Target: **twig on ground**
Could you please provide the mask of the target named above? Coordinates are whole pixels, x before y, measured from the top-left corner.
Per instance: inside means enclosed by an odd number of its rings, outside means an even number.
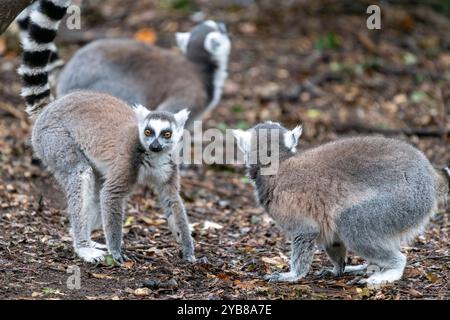
[[[443,260],[450,259],[450,255],[448,254],[444,255],[430,256],[428,256],[421,258],[413,260],[409,262],[410,265],[415,263],[427,260],[437,260],[441,259]]]
[[[8,103],[0,103],[0,110],[2,110],[20,120],[24,121],[26,120],[26,116],[21,112]]]

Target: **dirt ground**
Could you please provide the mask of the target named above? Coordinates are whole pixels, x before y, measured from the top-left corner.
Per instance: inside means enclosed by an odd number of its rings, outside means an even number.
[[[273,222],[254,201],[252,188],[241,167],[212,165],[187,167],[182,172],[182,193],[193,228],[197,257],[207,257],[208,262],[192,265],[181,262],[178,246],[172,237],[153,193],[148,188],[138,187],[128,202],[123,249],[132,260],[120,268],[105,264],[94,266],[82,262],[73,253],[63,195],[50,175],[33,159],[29,141],[31,126],[24,112],[24,105],[19,95],[20,82],[16,72],[20,58],[16,31],[12,27],[0,40],[0,299],[339,299],[450,299],[449,208],[441,210],[432,220],[424,233],[403,249],[409,258],[403,280],[379,289],[370,289],[355,283],[355,277],[322,278],[313,274],[322,267],[331,265],[324,254],[317,250],[310,275],[294,284],[275,284],[262,281],[263,274],[288,269],[289,244]],[[189,30],[195,23],[192,14],[201,9],[205,17],[228,22],[233,44],[228,79],[220,106],[205,120],[204,127],[245,128],[267,119],[280,121],[289,127],[302,122],[305,127],[299,150],[347,135],[368,134],[383,134],[406,140],[422,150],[436,167],[450,164],[450,22],[447,10],[421,6],[383,5],[382,30],[367,30],[364,2],[353,1],[353,6],[341,6],[332,1],[320,1],[306,5],[301,1],[280,2],[226,1],[134,1],[132,5],[116,0],[106,2],[90,0],[82,12],[82,30],[77,32],[62,30],[57,43],[66,61],[84,43],[102,37],[134,37],[163,46],[173,46],[173,32]],[[67,285],[73,265],[81,269],[81,289],[69,289]],[[359,258],[350,254],[350,263],[362,263]],[[95,236],[99,241],[103,240],[100,232]]]

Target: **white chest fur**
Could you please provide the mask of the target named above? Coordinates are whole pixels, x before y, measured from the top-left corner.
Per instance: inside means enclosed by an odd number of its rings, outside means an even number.
[[[148,155],[144,160],[139,169],[138,183],[142,184],[160,184],[167,183],[171,175],[173,170],[173,166],[170,154],[163,154],[159,155]]]

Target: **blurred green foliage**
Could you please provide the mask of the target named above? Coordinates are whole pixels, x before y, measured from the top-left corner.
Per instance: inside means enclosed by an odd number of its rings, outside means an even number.
[[[339,48],[341,44],[341,41],[337,35],[333,32],[329,32],[317,38],[314,44],[314,48],[317,50],[322,52],[325,51]]]
[[[177,10],[184,11],[193,11],[195,8],[193,1],[189,0],[165,0],[170,3],[168,3],[170,8]]]

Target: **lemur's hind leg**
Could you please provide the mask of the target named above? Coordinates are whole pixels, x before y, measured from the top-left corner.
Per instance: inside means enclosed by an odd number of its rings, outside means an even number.
[[[325,246],[325,250],[329,258],[333,265],[333,268],[323,268],[315,274],[321,276],[325,276],[329,275],[336,276],[341,276],[345,274],[358,275],[365,275],[368,264],[349,266],[346,265],[346,256],[347,250],[345,244],[341,240],[337,239],[331,243]]]
[[[330,274],[334,276],[340,276],[344,274],[346,269],[346,253],[347,251],[345,245],[342,241],[336,239],[336,240],[329,244],[325,245],[325,250],[329,258],[333,265],[333,269],[327,268],[322,268],[317,274],[320,276],[322,276]]]
[[[401,279],[406,265],[406,256],[399,251],[399,246],[393,246],[390,248],[383,248],[379,246],[373,246],[371,252],[370,257],[366,257],[374,264],[380,268],[380,270],[374,273],[368,278],[361,281],[363,283],[365,283],[369,286],[379,286],[387,283],[391,283]]]
[[[278,282],[294,282],[306,276],[310,268],[313,259],[315,248],[315,243],[319,233],[312,229],[305,229],[296,234],[292,242],[292,250],[291,255],[290,270],[289,272],[281,273],[275,272],[265,277],[266,280]]]
[[[118,170],[114,172],[111,172],[106,178],[100,192],[100,202],[103,228],[109,253],[110,253],[117,264],[122,264],[127,258],[122,252],[121,248],[122,244],[122,231],[125,199],[129,191],[130,177],[122,173],[128,170]]]
[[[61,173],[57,175],[65,187],[68,204],[68,210],[71,227],[71,233],[73,238],[74,250],[80,258],[88,262],[95,263],[101,261],[105,258],[106,252],[93,246],[90,237],[91,230],[90,223],[93,214],[96,214],[92,210],[92,199],[94,192],[94,174],[92,169],[89,164],[85,163],[81,160],[74,171],[63,178]]]
[[[94,186],[92,196],[89,196],[88,200],[89,202],[89,206],[91,213],[89,216],[89,227],[91,233],[95,230],[102,229],[102,221],[100,201],[100,193],[101,187],[103,182],[98,173],[95,173]],[[106,245],[91,240],[91,246],[98,249],[107,249]]]
[[[74,250],[79,257],[88,262],[96,262],[103,259],[105,252],[92,247],[90,236],[91,231],[89,224],[91,217],[92,196],[94,187],[94,172],[90,164],[82,152],[80,152],[79,146],[63,127],[55,126],[49,126],[51,127],[35,128],[38,132],[33,133],[32,141],[35,152],[43,162],[53,173],[56,179],[64,190],[67,200],[67,207],[70,223],[70,232],[72,236]]]

